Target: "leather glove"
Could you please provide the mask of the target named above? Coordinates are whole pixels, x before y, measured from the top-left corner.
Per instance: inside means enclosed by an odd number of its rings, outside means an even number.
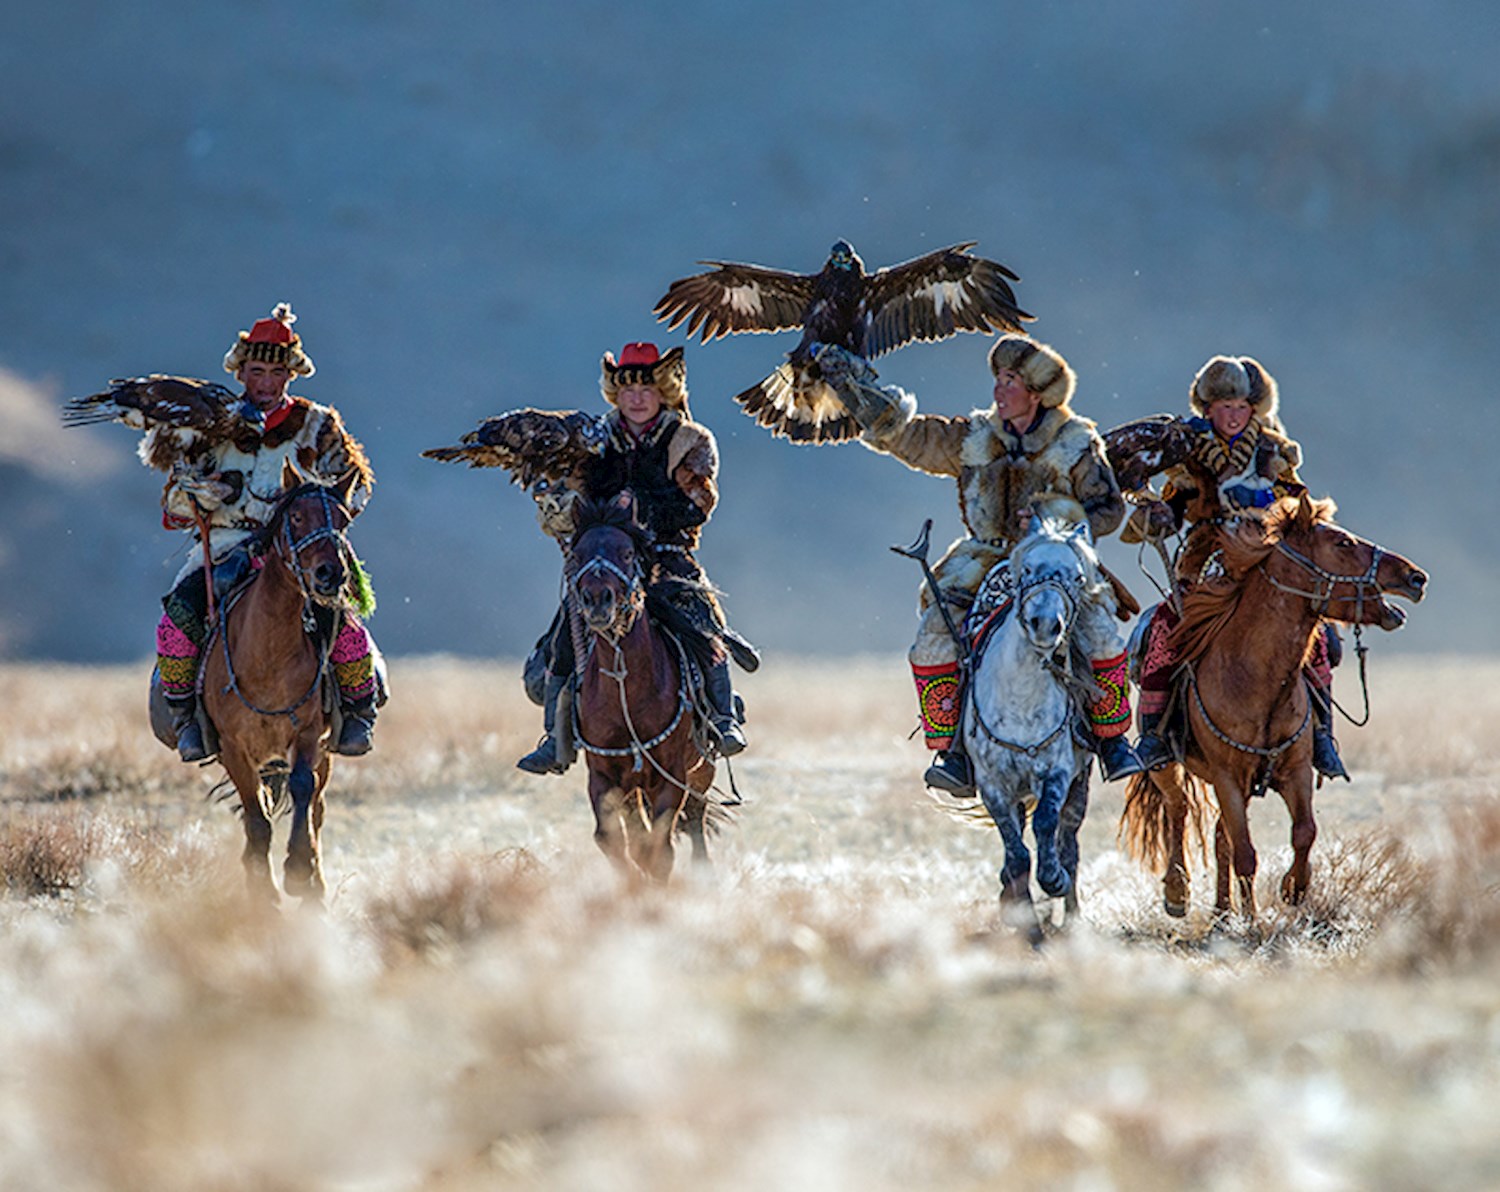
[[[543,479],[536,482],[531,489],[531,494],[537,505],[537,518],[539,526],[546,535],[563,542],[572,536],[574,528],[574,509],[579,495],[561,482],[554,482]]]
[[[192,499],[201,511],[208,512],[214,510],[235,497],[235,486],[213,476],[185,469],[174,474],[174,481],[178,489]]]

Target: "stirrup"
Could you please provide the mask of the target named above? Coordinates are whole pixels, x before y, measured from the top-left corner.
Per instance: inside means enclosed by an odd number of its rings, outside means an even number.
[[[557,757],[557,742],[555,736],[548,734],[542,737],[537,748],[517,761],[516,766],[526,772],[540,775],[564,773],[568,767]]]
[[[1147,771],[1154,772],[1162,769],[1176,761],[1175,755],[1167,742],[1158,733],[1148,732],[1140,736],[1135,747],[1135,753],[1143,768]]]
[[[738,725],[733,719],[725,718],[715,722],[713,726],[717,741],[718,751],[722,757],[731,757],[740,753],[747,747],[748,742]]]
[[[370,752],[373,746],[373,722],[367,718],[351,714],[344,717],[339,739],[332,751],[343,756],[361,756]]]
[[[180,758],[184,762],[199,762],[207,759],[209,755],[204,740],[202,729],[195,716],[191,716],[177,730],[176,743]]]
[[[972,779],[971,768],[965,756],[954,751],[940,751],[923,776],[927,786],[960,797],[975,797],[978,793]]]
[[[1102,776],[1105,781],[1114,781],[1143,772],[1147,768],[1123,735],[1107,738],[1099,738],[1097,744],[1097,754],[1100,761]]]

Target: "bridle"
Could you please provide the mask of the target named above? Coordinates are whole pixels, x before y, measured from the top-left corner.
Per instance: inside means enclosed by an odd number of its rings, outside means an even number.
[[[1310,600],[1318,616],[1325,616],[1334,598],[1335,590],[1339,584],[1352,584],[1354,588],[1355,611],[1354,624],[1359,625],[1362,621],[1367,594],[1372,591],[1378,597],[1381,591],[1376,576],[1379,568],[1388,553],[1379,544],[1369,543],[1372,553],[1371,561],[1364,573],[1357,575],[1330,572],[1283,541],[1277,541],[1276,549],[1303,570],[1314,577],[1316,582],[1311,590],[1302,589],[1276,579],[1265,566],[1264,560],[1258,567],[1267,581],[1277,590]]]
[[[352,519],[352,510],[327,486],[314,483],[307,483],[289,491],[282,497],[273,520],[280,519],[274,540],[285,549],[284,561],[293,575],[305,602],[320,602],[309,580],[309,572],[301,562],[301,551],[318,542],[332,539],[337,545],[339,556],[347,564],[351,551],[345,530],[334,525],[334,509],[344,515],[346,523]],[[288,511],[292,503],[310,495],[316,498],[323,512],[322,523],[300,538],[294,538]]]
[[[631,574],[603,555],[593,555],[567,578],[568,593],[576,602],[581,598],[577,588],[579,582],[590,575],[600,572],[612,575],[625,585],[624,597],[617,602],[615,615],[610,625],[601,630],[590,629],[590,632],[609,641],[611,645],[617,645],[633,624],[645,596],[644,578],[639,563]]]
[[[1035,651],[1041,663],[1072,695],[1076,682],[1065,664],[1059,665],[1053,657],[1070,639],[1079,607],[1083,576],[1068,582],[1051,574],[1019,587],[1015,599],[1015,615],[1018,621],[1018,628],[1029,647]],[[1045,650],[1035,645],[1019,623],[1024,617],[1025,604],[1032,598],[1044,590],[1055,591],[1062,599],[1065,608],[1062,632],[1058,646]],[[1033,760],[1052,744],[1072,724],[1074,707],[1071,697],[1060,723],[1044,738],[1031,744],[1013,742],[999,736],[985,721],[980,701],[971,697],[968,703],[982,732],[992,742],[1011,752],[1022,754]]]

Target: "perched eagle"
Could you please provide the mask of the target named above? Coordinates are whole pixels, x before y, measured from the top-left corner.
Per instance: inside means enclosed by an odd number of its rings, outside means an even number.
[[[1108,460],[1122,491],[1135,492],[1145,488],[1151,477],[1186,460],[1192,452],[1194,437],[1183,419],[1169,414],[1158,414],[1126,423],[1112,429],[1103,435]]]
[[[959,244],[868,274],[851,244],[839,239],[820,273],[801,275],[750,264],[704,261],[713,270],[674,281],[653,310],[672,330],[686,321],[688,336],[699,333],[703,342],[731,334],[803,329],[803,339],[772,374],[734,398],[763,426],[798,443],[838,442],[858,436],[859,426],[822,378],[811,352],[814,344],[834,344],[868,360],[917,340],[937,341],[961,332],[1016,331],[1033,316],[1019,308],[1009,282],[1020,280],[1007,266],[968,254],[977,241]]]
[[[554,481],[570,476],[585,458],[601,453],[608,435],[602,417],[579,411],[554,412],[525,408],[486,419],[474,430],[462,436],[459,446],[434,448],[421,452],[423,457],[448,462],[466,461],[471,467],[500,467],[509,471],[514,482],[527,488],[539,479]]]
[[[68,427],[115,421],[146,433],[139,450],[144,463],[166,472],[202,447],[261,433],[264,417],[253,403],[220,384],[191,378],[154,374],[145,377],[111,380],[109,389],[64,403],[61,420]]]

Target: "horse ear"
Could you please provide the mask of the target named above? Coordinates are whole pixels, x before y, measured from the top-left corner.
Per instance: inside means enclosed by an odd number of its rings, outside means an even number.
[[[1311,527],[1316,519],[1316,508],[1308,492],[1304,491],[1299,496],[1296,514],[1296,519],[1299,526],[1304,529]]]
[[[303,482],[304,478],[294,461],[289,457],[283,460],[283,466],[281,478],[281,487],[283,491],[290,490]]]
[[[359,477],[358,470],[351,466],[338,479],[333,486],[335,493],[342,504],[349,507],[354,492],[358,484]]]

